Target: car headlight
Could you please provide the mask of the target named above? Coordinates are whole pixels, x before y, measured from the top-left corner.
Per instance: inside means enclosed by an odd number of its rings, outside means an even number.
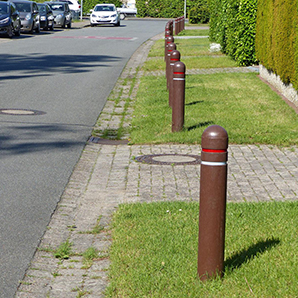
[[[90,15],[94,18],[96,18],[96,15],[94,14]]]
[[[0,21],[0,24],[4,24],[9,22],[10,20],[10,18],[8,17]]]
[[[58,19],[62,19],[64,17],[62,16],[64,15],[60,14],[55,17]]]
[[[27,21],[31,19],[31,14],[29,12],[25,17],[26,22]]]
[[[46,19],[46,17],[45,16],[41,16],[40,19],[41,21],[45,21]]]
[[[49,16],[48,19],[49,20],[51,21],[55,19],[54,18],[53,16]]]
[[[111,18],[116,17],[116,14],[110,16],[113,17]]]

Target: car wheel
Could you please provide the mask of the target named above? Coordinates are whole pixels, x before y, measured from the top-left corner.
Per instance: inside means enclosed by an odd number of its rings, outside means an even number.
[[[21,25],[19,22],[19,25],[17,29],[14,33],[15,33],[15,36],[20,36],[21,30]]]
[[[13,30],[12,25],[10,26],[9,27],[7,31],[7,34],[9,38],[12,38],[13,36]]]
[[[68,29],[71,29],[71,24],[72,26],[71,22],[71,20],[67,26]]]
[[[120,13],[120,20],[124,20],[126,16],[125,15],[124,13]]]
[[[35,30],[36,33],[40,33],[40,23],[38,23],[38,25]]]
[[[120,20],[114,25],[116,26],[120,26]]]
[[[60,27],[65,28],[66,26],[66,20],[64,20],[64,22],[62,26]]]

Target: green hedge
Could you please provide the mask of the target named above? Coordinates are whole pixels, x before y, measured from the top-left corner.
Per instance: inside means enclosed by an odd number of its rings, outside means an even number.
[[[286,1],[282,0],[259,0],[258,6],[257,21],[256,48],[256,54],[261,64],[265,66],[269,70],[280,76],[281,80],[285,83],[293,83],[294,87],[298,90],[298,43],[297,39],[298,5],[297,0],[290,0]]]
[[[241,66],[253,64],[257,62],[255,52],[256,17],[257,9],[257,0],[209,0],[210,16],[210,40],[218,43],[222,46],[222,51],[230,56]]]
[[[168,18],[174,18],[179,17],[184,15],[184,0],[162,0],[164,1],[156,0],[136,0],[136,6],[138,10],[138,17]],[[187,0],[187,16],[189,19],[190,23],[207,23],[209,20],[209,11],[208,0]]]

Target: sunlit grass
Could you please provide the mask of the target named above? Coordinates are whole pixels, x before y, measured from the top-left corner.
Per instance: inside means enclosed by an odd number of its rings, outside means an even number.
[[[253,73],[218,73],[205,75],[190,75],[186,77],[185,104],[185,119],[184,128],[181,132],[171,133],[172,111],[168,103],[168,94],[165,78],[152,76],[143,77],[140,86],[134,108],[134,116],[132,122],[131,143],[166,143],[170,142],[181,143],[200,143],[201,136],[206,127],[213,124],[220,125],[226,129],[229,135],[229,142],[236,144],[253,144],[294,145],[298,143],[298,115],[274,92]]]
[[[298,259],[297,255],[298,245],[297,235],[298,231],[298,202],[284,203],[286,202],[227,204],[227,213],[225,251],[225,271],[223,280],[218,279],[204,283],[200,282],[197,275],[198,221],[199,207],[198,203],[172,202],[145,204],[126,204],[121,206],[114,216],[112,233],[113,242],[110,254],[112,262],[110,270],[110,285],[108,289],[108,297],[232,297],[296,297],[298,280]]]

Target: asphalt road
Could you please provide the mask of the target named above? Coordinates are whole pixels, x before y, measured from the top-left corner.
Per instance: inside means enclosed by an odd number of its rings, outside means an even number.
[[[122,21],[121,27],[98,27],[64,30],[57,29],[53,32],[43,32],[31,35],[25,34],[11,40],[0,37],[0,184],[0,297],[7,298],[13,297],[19,281],[24,275],[29,263],[53,213],[75,165],[112,88],[132,53],[147,39],[163,31],[166,21],[136,20]]]

